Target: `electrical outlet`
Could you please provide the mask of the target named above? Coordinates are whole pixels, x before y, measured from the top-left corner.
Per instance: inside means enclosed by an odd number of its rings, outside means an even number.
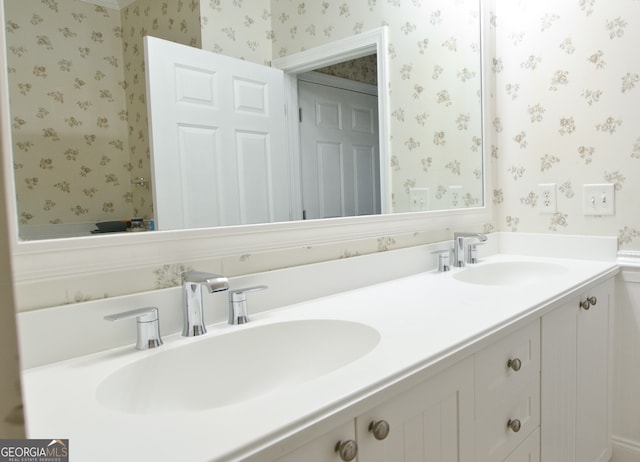
[[[450,208],[462,208],[462,194],[463,186],[449,186],[448,190],[449,200],[449,204]]]
[[[429,210],[429,188],[411,188],[409,192],[410,207],[410,211],[415,212],[420,211],[424,211]]]
[[[557,191],[555,183],[548,183],[546,184],[538,184],[540,200],[539,201],[539,209],[540,213],[557,213]]]
[[[615,215],[615,209],[614,184],[585,184],[583,187],[583,209],[584,215],[595,215],[599,216],[604,215]]]

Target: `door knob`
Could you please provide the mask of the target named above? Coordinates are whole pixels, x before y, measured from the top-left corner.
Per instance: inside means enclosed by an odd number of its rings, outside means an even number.
[[[389,423],[383,419],[379,421],[372,421],[369,426],[368,431],[373,435],[375,439],[380,440],[384,440],[388,436],[390,429]]]
[[[349,440],[345,441],[339,441],[335,447],[335,451],[339,456],[341,460],[347,462],[351,461],[355,459],[357,455],[357,443],[353,440]]]
[[[514,432],[519,432],[521,428],[521,421],[518,419],[509,419],[509,421],[507,423],[508,428],[509,428]]]
[[[518,372],[521,368],[522,364],[520,359],[519,358],[515,358],[513,359],[509,359],[507,363],[507,367],[512,369],[512,370]]]

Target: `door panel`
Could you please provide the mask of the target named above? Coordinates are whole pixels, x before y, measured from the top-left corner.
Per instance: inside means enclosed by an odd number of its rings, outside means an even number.
[[[291,215],[289,165],[284,114],[284,80],[283,71],[151,37],[145,37],[145,45],[151,142],[154,201],[157,227],[162,230],[281,221],[288,221]]]
[[[299,80],[298,87],[302,119],[300,125],[303,206],[307,218],[318,218],[364,215],[380,213],[380,175],[378,139],[377,97],[370,95]]]

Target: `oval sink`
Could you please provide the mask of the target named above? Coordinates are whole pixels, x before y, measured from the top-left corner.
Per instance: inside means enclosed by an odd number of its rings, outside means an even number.
[[[567,268],[558,264],[545,262],[515,261],[513,262],[499,262],[483,264],[476,266],[470,266],[460,271],[453,274],[453,278],[459,281],[472,284],[489,285],[525,285],[538,283],[547,280],[552,279],[568,272]]]
[[[322,376],[362,357],[379,343],[380,335],[375,329],[359,323],[336,320],[300,320],[254,327],[204,339],[171,349],[165,350],[117,370],[99,385],[96,394],[97,400],[105,407],[132,414],[149,414],[206,410],[236,403],[266,394],[276,389]]]

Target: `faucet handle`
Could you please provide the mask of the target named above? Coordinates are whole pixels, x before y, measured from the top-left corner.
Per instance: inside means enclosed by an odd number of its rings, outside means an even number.
[[[479,242],[470,244],[468,245],[468,249],[467,262],[471,264],[475,264],[478,263],[477,252],[477,246],[484,245],[487,243],[483,241],[484,242]]]
[[[105,316],[104,319],[108,321],[119,321],[125,319],[136,318],[137,322],[137,336],[136,349],[143,350],[157,347],[163,344],[159,329],[159,315],[157,307],[146,307]]]
[[[229,309],[229,319],[228,323],[231,325],[243,324],[249,322],[246,298],[246,294],[249,292],[253,292],[267,289],[269,287],[265,285],[261,285],[259,286],[255,286],[233,290],[229,293],[229,300],[230,304]]]
[[[450,261],[451,249],[445,249],[433,251],[430,253],[438,255],[438,272],[443,272],[450,271]]]

